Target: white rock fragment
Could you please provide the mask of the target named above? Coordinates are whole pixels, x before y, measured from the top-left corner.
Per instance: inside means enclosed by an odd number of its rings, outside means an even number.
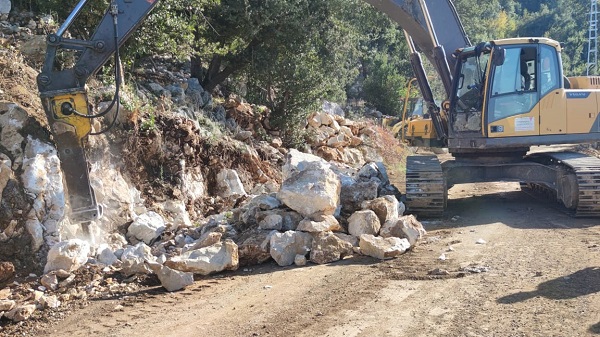
[[[396,237],[382,238],[367,234],[360,235],[360,246],[362,254],[374,257],[382,260],[396,257],[402,254],[411,247],[407,239],[401,239]]]
[[[128,229],[127,235],[145,243],[149,244],[161,234],[165,229],[165,223],[163,217],[157,213],[152,211],[150,211],[137,217]]]
[[[77,269],[87,261],[90,250],[90,245],[85,241],[77,239],[72,239],[58,243],[51,248],[48,254],[47,261],[44,271],[46,273],[53,270],[62,269],[69,271],[72,271]]]
[[[362,210],[353,213],[348,219],[348,232],[352,235],[359,237],[364,234],[375,235],[379,233],[381,226],[380,221],[378,217],[374,211],[370,210]]]
[[[476,243],[477,244],[479,244],[483,245],[487,243],[484,239],[481,238],[477,240]]]
[[[312,243],[312,238],[310,234],[297,231],[287,231],[284,233],[275,233],[271,236],[270,243],[270,253],[274,260],[281,266],[286,266],[290,265],[294,262],[296,255],[306,255],[310,250]]]
[[[238,247],[232,240],[228,239],[223,242],[219,242],[211,246],[195,250],[188,251],[165,262],[164,266],[177,270],[187,272],[191,272],[195,274],[207,275],[225,270],[236,270],[239,265]]]
[[[150,268],[158,277],[162,285],[167,291],[171,292],[180,290],[194,283],[193,273],[189,272],[184,272],[172,269],[166,266],[161,265],[157,263],[149,263]]]

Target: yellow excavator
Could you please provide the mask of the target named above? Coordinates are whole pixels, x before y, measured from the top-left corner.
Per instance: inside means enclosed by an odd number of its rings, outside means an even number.
[[[410,59],[426,109],[427,118],[408,121],[408,129],[427,128],[427,135],[421,135],[431,146],[447,148],[453,159],[441,163],[436,156],[408,156],[406,175],[406,195],[409,212],[436,217],[443,214],[447,199],[447,189],[455,184],[500,181],[517,181],[548,190],[576,216],[600,216],[600,159],[573,152],[528,153],[531,146],[590,142],[600,141],[599,77],[564,77],[561,60],[561,45],[552,39],[532,37],[494,40],[471,45],[451,0],[364,0],[386,14],[403,28],[411,51]],[[88,168],[82,143],[91,133],[91,120],[106,115],[108,111],[92,114],[87,101],[86,82],[113,54],[118,65],[119,48],[156,5],[159,0],[111,0],[109,8],[89,41],[64,38],[64,34],[89,0],[81,0],[57,32],[48,36],[46,60],[37,80],[41,98],[59,153],[68,191],[72,221],[82,223],[95,220],[102,214],[89,182]],[[443,84],[445,94],[440,105],[436,104],[421,58],[421,53],[429,60]],[[73,67],[55,68],[56,54],[62,48],[81,52]],[[119,67],[115,67],[117,87],[113,104],[118,101]],[[417,138],[407,135],[407,139],[415,143]]]
[[[494,40],[471,45],[451,0],[365,0],[384,12],[404,29],[411,52],[410,59],[423,98],[427,105],[428,118],[406,121],[408,130],[426,128],[430,132],[414,137],[407,135],[407,140],[417,146],[424,138],[430,146],[447,148],[453,159],[442,162],[435,156],[409,156],[407,161],[406,182],[407,208],[414,213],[430,216],[442,215],[446,205],[448,188],[456,184],[501,181],[514,181],[549,192],[575,216],[600,216],[600,159],[575,152],[554,152],[527,154],[532,146],[594,142],[600,140],[599,100],[600,96],[600,77],[565,77],[563,73],[560,44],[552,39],[537,37],[528,37]],[[422,63],[421,54],[425,55],[434,67],[444,87],[445,93],[441,107],[436,104]]]

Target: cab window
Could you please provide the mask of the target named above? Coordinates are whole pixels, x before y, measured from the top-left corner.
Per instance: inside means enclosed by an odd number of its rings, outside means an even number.
[[[538,95],[536,87],[536,66],[537,48],[533,47],[509,47],[505,49],[505,57],[504,62],[500,65],[495,65],[492,71],[491,87],[489,99],[488,112],[488,122],[493,122],[511,116],[529,112],[538,101]]]
[[[550,47],[545,45],[541,45],[540,54],[540,77],[539,75],[540,83],[541,95],[543,96],[549,92],[560,87],[558,68],[558,60],[557,55],[554,49]]]

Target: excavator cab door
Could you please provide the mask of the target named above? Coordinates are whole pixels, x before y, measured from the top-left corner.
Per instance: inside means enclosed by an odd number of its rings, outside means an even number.
[[[492,68],[490,72],[489,87],[487,98],[487,107],[486,111],[488,138],[540,135],[539,129],[540,111],[538,102],[540,96],[536,79],[536,73],[537,45],[512,45],[501,48],[503,62],[492,62]],[[495,59],[496,49],[491,59]]]

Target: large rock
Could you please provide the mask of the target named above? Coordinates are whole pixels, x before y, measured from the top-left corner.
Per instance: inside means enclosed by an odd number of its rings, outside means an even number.
[[[284,233],[275,233],[271,236],[270,243],[270,253],[274,260],[281,266],[287,266],[293,264],[296,257],[296,255],[306,255],[309,251],[312,244],[312,238],[310,234],[296,231],[287,231]]]
[[[165,262],[164,266],[177,270],[187,272],[191,272],[195,274],[207,275],[225,270],[235,270],[239,267],[238,246],[232,241],[228,239],[222,242],[217,243],[211,246],[186,252]]]
[[[371,200],[377,198],[379,183],[375,181],[361,181],[359,182],[355,182],[344,184],[341,189],[340,198],[340,203],[342,207],[342,212],[349,214],[361,209],[361,206],[364,201]]]
[[[166,228],[164,220],[162,216],[152,211],[150,211],[137,217],[131,225],[129,226],[127,234],[130,238],[132,237],[139,241],[143,241],[144,243],[149,244],[159,236]]]
[[[339,201],[341,185],[340,179],[332,170],[317,163],[309,163],[305,169],[299,172],[292,173],[289,178],[284,181],[277,196],[285,205],[301,214],[305,217],[315,214],[326,214],[330,215],[334,214]]]
[[[194,241],[193,243],[183,248],[183,252],[200,249],[206,247],[211,246],[221,241],[221,239],[223,236],[223,232],[218,231],[212,231],[203,233],[199,239]]]
[[[318,215],[313,217],[313,219],[307,218],[304,219],[298,224],[297,229],[298,231],[309,232],[340,231],[344,229],[339,223],[337,219],[332,215]]]
[[[130,246],[126,247],[122,254],[120,258],[122,262],[122,271],[125,275],[142,274],[146,274],[150,272],[150,270],[146,262],[154,262],[155,258],[151,252],[151,248],[144,243],[140,242],[135,246]]]
[[[148,263],[149,267],[158,277],[162,285],[166,290],[170,292],[177,291],[183,289],[187,286],[193,284],[194,280],[193,273],[189,272],[184,272],[172,269],[166,266],[161,265],[157,263]]]
[[[254,230],[244,233],[244,236],[238,245],[239,261],[240,267],[244,266],[260,264],[270,259],[271,258],[270,249],[270,242],[271,236],[278,231]]]
[[[353,213],[348,219],[348,232],[352,235],[359,237],[364,234],[377,235],[381,227],[379,219],[375,213],[371,210],[363,210]]]
[[[291,149],[286,156],[286,162],[282,168],[282,176],[283,180],[287,179],[294,173],[302,171],[311,163],[320,163],[326,167],[331,166],[321,158],[314,155],[301,152],[295,149]]]
[[[14,179],[14,175],[12,169],[11,170],[12,162],[8,157],[7,158],[4,154],[0,153],[0,193],[2,193],[7,184],[9,180]]]
[[[105,244],[101,244],[97,250],[97,260],[101,263],[108,266],[115,264],[119,259],[117,257],[109,246]]]
[[[313,235],[313,240],[310,255],[310,260],[318,264],[323,264],[337,261],[344,257],[353,254],[353,246],[348,242],[339,238],[331,232],[321,232]]]
[[[43,271],[46,273],[53,270],[63,269],[68,271],[72,271],[77,269],[86,262],[90,253],[90,245],[85,241],[77,239],[72,239],[67,241],[63,241],[53,246],[48,253],[47,262]]]
[[[398,219],[399,216],[400,204],[396,197],[389,195],[383,196],[364,203],[363,208],[367,208],[371,210],[376,214],[379,219],[381,224],[383,224],[389,221]]]
[[[246,195],[246,193],[243,184],[242,184],[236,171],[231,169],[222,169],[217,175],[217,189],[216,194],[222,197],[239,196]]]
[[[380,235],[383,237],[393,237],[404,238],[408,240],[411,246],[415,245],[417,242],[419,240],[427,234],[422,224],[412,215],[407,215],[400,218],[396,220],[389,221],[384,224],[380,231]]]
[[[270,210],[275,209],[281,206],[281,202],[277,198],[275,194],[262,194],[255,197],[249,202],[249,206],[257,206],[259,209],[264,210]]]
[[[382,238],[367,234],[360,235],[360,247],[363,254],[383,260],[396,257],[406,252],[410,248],[410,244],[407,239],[401,239],[396,237]]]
[[[383,186],[389,184],[389,177],[385,168],[384,164],[381,162],[370,162],[366,164],[359,170],[358,175],[362,179],[368,180],[374,178],[378,179]]]

